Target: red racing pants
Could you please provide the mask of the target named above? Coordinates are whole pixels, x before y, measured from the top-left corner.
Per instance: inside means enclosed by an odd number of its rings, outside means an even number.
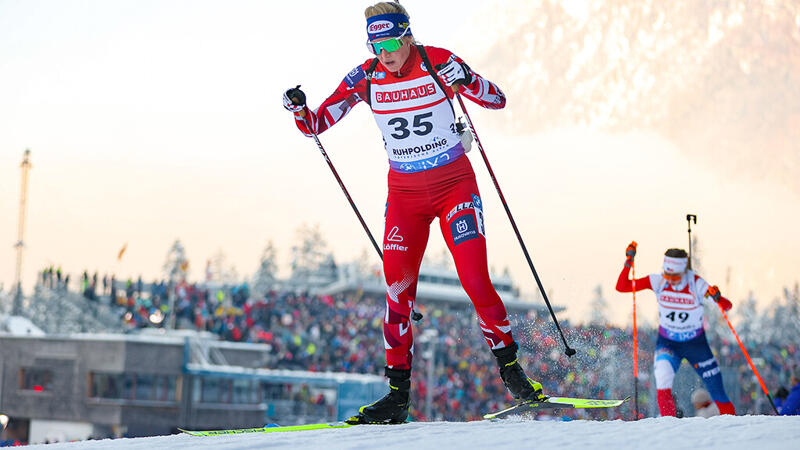
[[[396,369],[410,369],[413,355],[413,335],[409,317],[415,302],[419,269],[429,236],[430,226],[434,218],[438,218],[443,237],[453,257],[460,282],[476,309],[480,328],[491,349],[500,349],[514,342],[505,307],[489,278],[486,244],[482,205],[473,169],[467,157],[461,156],[450,164],[414,173],[400,173],[389,170],[385,229],[383,243],[383,266],[387,287],[387,305],[384,320],[384,338],[387,366]]]

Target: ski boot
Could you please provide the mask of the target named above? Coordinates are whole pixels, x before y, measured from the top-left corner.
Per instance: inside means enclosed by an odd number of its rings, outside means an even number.
[[[516,400],[525,401],[542,401],[549,398],[543,394],[541,384],[530,379],[525,373],[518,361],[517,354],[518,346],[515,341],[513,344],[504,348],[492,351],[497,359],[501,377],[505,386]]]
[[[352,425],[359,424],[397,424],[404,423],[408,417],[410,382],[411,370],[391,369],[387,367],[385,370],[385,374],[389,379],[390,392],[378,401],[361,407],[358,415],[348,418],[345,422]]]

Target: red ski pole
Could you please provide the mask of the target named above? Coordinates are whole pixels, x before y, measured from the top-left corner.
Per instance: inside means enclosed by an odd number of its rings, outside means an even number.
[[[632,287],[633,305],[633,360],[634,382],[634,410],[635,416],[634,420],[639,420],[638,395],[638,338],[636,314],[636,281],[634,260],[631,260]]]
[[[774,404],[774,402],[770,395],[766,386],[758,371],[752,361],[746,349],[740,339],[721,304],[720,309],[722,314],[733,334],[748,363],[759,382],[760,385],[776,415],[780,415]]]

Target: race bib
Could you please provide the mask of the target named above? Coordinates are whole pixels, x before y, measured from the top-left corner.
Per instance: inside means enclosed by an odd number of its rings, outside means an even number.
[[[693,338],[700,334],[703,330],[703,306],[701,302],[696,299],[694,295],[688,292],[677,292],[669,290],[665,290],[656,295],[658,299],[659,320],[659,324],[663,334],[670,339],[678,341],[685,341]]]
[[[448,164],[464,153],[459,136],[455,129],[453,112],[445,95],[430,76],[423,76],[412,80],[388,84],[374,84],[371,93],[371,104],[376,123],[382,132],[389,161],[393,170],[401,172],[416,172]]]

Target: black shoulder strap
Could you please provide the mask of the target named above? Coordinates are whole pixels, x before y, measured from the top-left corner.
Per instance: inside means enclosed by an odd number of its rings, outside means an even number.
[[[379,61],[378,58],[374,58],[371,63],[366,73],[366,100],[367,104],[371,106],[371,81],[372,75]]]
[[[451,99],[447,96],[445,88],[438,76],[436,75],[436,71],[429,59],[427,55],[423,45],[419,44],[415,44],[415,48],[416,47],[424,63],[426,68],[430,75],[434,80],[442,91],[449,103],[453,112],[454,119],[456,116],[453,103]]]

